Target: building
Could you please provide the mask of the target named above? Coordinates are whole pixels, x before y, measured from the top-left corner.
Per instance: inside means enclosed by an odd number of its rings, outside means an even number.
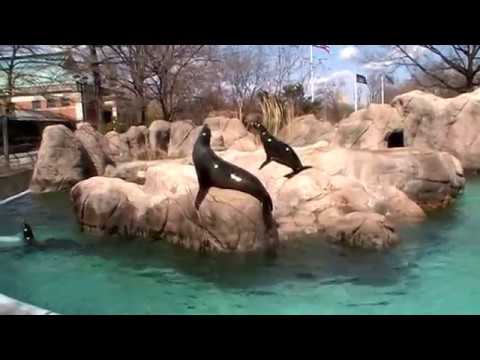
[[[68,52],[53,53],[36,55],[18,56],[13,59],[6,57],[0,58],[0,115],[6,113],[7,102],[14,108],[9,112],[12,116],[18,119],[22,112],[35,112],[41,114],[43,118],[50,118],[67,120],[75,124],[86,120],[97,128],[97,121],[96,106],[92,82],[88,75],[80,73],[77,69],[76,63]],[[117,115],[116,102],[113,96],[106,93],[103,98],[103,119],[107,123],[115,119]],[[8,89],[8,78],[10,74],[17,79],[12,89]],[[13,63],[16,65],[13,69],[8,67]],[[105,93],[106,89],[102,89]]]

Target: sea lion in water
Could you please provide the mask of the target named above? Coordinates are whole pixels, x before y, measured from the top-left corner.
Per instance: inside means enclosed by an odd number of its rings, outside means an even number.
[[[271,197],[259,179],[249,172],[222,159],[214,153],[210,146],[211,135],[211,131],[208,125],[204,125],[195,143],[192,156],[199,184],[199,189],[195,201],[195,208],[198,210],[208,191],[211,187],[215,187],[223,189],[230,189],[240,191],[248,194],[256,198],[262,203],[263,209],[263,217],[267,230],[272,228],[274,224],[272,215],[273,205]]]
[[[22,233],[23,235],[23,240],[26,246],[35,246],[39,245],[37,243],[31,227],[30,225],[24,222],[23,225]]]
[[[312,166],[304,166],[291,146],[280,141],[270,134],[259,120],[253,122],[253,126],[260,134],[261,141],[265,150],[267,158],[260,166],[259,170],[272,161],[279,163],[292,169],[291,173],[284,175],[285,178],[290,178],[304,170],[312,168]]]
[[[61,249],[65,250],[76,249],[83,247],[82,246],[72,241],[52,238],[49,238],[45,240],[39,241],[35,238],[35,236],[31,227],[28,223],[24,222],[22,228],[23,242],[26,247],[29,251],[33,249],[43,250],[50,249]]]

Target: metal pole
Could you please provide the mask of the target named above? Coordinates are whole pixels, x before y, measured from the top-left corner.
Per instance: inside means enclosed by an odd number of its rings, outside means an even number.
[[[384,104],[384,76],[382,73],[381,78],[381,103]]]
[[[311,96],[311,101],[313,104],[314,100],[314,93],[313,74],[313,45],[310,45],[310,78]]]
[[[82,111],[82,122],[86,122],[85,104],[84,97],[84,83],[82,82],[81,81],[80,86],[81,99]]]
[[[8,134],[8,116],[4,116],[3,119],[2,123],[3,143],[3,150],[7,168],[11,167],[10,166],[9,157],[9,153]]]
[[[356,72],[354,75],[354,100],[355,106],[355,110],[356,112],[358,108],[357,101],[357,85]]]

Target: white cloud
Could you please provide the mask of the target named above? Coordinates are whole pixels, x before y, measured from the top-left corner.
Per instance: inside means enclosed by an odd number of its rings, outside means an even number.
[[[359,53],[359,49],[355,46],[350,46],[347,46],[342,49],[339,54],[339,58],[343,60],[349,60],[355,58]]]
[[[384,61],[372,61],[363,65],[364,68],[370,70],[383,70],[387,68],[392,65],[393,65],[393,61],[386,60]]]
[[[326,76],[321,77],[314,80],[315,84],[323,84],[331,82],[335,82],[346,79],[352,79],[354,75],[352,71],[348,70],[340,70],[342,71],[337,71],[330,74]]]
[[[379,59],[371,61],[363,65],[363,68],[376,71],[381,70],[385,70],[395,64],[399,62],[399,60],[405,58],[405,54],[396,47],[392,47],[383,57],[383,59]],[[406,45],[401,47],[408,55],[417,60],[421,60],[428,55],[428,51],[424,47],[417,45]]]

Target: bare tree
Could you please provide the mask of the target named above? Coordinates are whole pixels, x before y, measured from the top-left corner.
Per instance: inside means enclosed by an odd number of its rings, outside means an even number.
[[[224,75],[224,82],[229,91],[233,102],[238,110],[240,118],[245,106],[250,107],[255,101],[256,95],[260,89],[268,87],[269,69],[267,65],[268,61],[265,53],[265,49],[259,46],[228,46],[223,53],[223,67],[222,71]]]
[[[164,119],[168,121],[172,121],[179,110],[182,102],[195,93],[192,84],[202,71],[213,60],[209,51],[209,47],[202,45],[155,45],[146,47],[146,52],[147,58],[146,67],[150,75],[147,80],[148,88],[152,95],[160,104],[163,114]]]
[[[64,75],[57,69],[52,69],[52,65],[59,65],[59,61],[64,55],[60,53],[49,53],[45,46],[33,45],[0,45],[0,94],[4,99],[7,115],[11,114],[14,110],[12,101],[12,97],[23,88],[36,85],[41,93],[42,86],[58,77]]]
[[[105,64],[104,75],[108,84],[113,88],[118,89],[122,92],[134,97],[136,106],[137,116],[137,123],[142,124],[146,124],[146,111],[148,103],[148,87],[147,80],[150,76],[147,66],[147,45],[108,45],[101,50],[106,63]]]
[[[353,110],[353,106],[345,102],[343,94],[343,89],[346,85],[345,80],[341,79],[337,80],[332,80],[322,84],[317,89],[316,96],[320,104],[319,112],[317,116],[332,123],[336,123],[349,115]]]
[[[101,46],[93,45],[88,45],[90,58],[90,68],[92,73],[94,86],[94,96],[98,130],[102,133],[105,125],[103,115],[103,101],[102,97],[103,93],[102,88],[102,78],[101,74],[99,57],[98,55],[97,48],[101,48]]]
[[[86,87],[92,91],[88,91],[88,96],[84,94],[85,98],[88,98],[88,103],[93,102],[94,106],[97,126],[99,131],[103,131],[105,124],[103,113],[103,103],[104,89],[103,84],[105,80],[103,69],[107,61],[107,59],[103,57],[103,50],[104,45],[67,45],[58,47],[70,53],[75,62],[76,71],[80,73],[89,74],[92,81],[92,85]]]
[[[391,68],[395,68],[402,67],[407,70],[415,81],[423,88],[428,90],[437,89],[444,89],[457,94],[471,91],[480,85],[480,45],[394,45],[384,47],[383,51],[378,52],[372,56],[367,56],[366,60],[372,64],[383,64]]]
[[[293,83],[302,83],[305,79],[307,73],[302,73],[302,69],[305,68],[304,63],[304,56],[302,56],[302,47],[295,45],[279,45],[274,48],[273,59],[263,65],[271,67],[270,76],[272,84],[270,90],[275,94],[281,93],[286,86]]]

